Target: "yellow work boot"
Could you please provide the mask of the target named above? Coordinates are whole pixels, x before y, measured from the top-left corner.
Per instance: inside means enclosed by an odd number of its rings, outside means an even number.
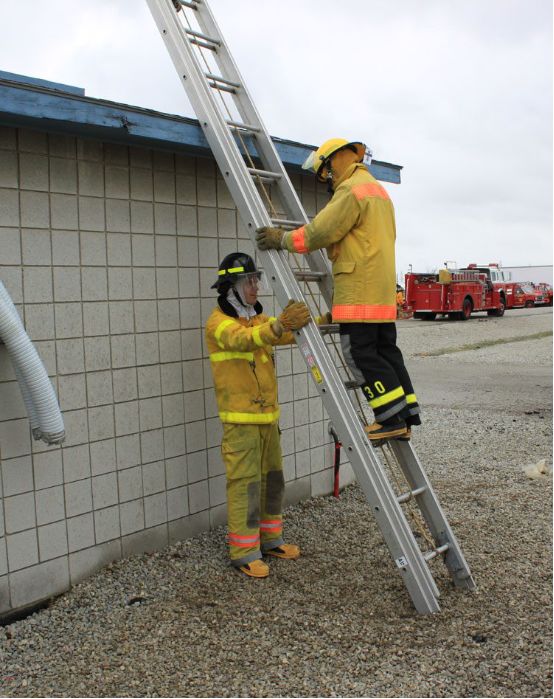
[[[370,440],[374,441],[404,436],[408,433],[408,429],[404,421],[393,425],[382,425],[376,422],[365,427],[365,430]]]
[[[399,436],[398,436],[394,438],[400,441],[410,441],[411,437],[411,428],[407,426],[407,429],[405,433]]]
[[[269,567],[266,563],[259,559],[255,559],[249,563],[242,565],[238,569],[250,577],[259,578],[263,578],[268,577],[270,571]]]
[[[297,560],[300,556],[300,547],[296,545],[290,544],[281,544],[280,546],[264,551],[265,555],[273,556],[279,558],[293,560]]]

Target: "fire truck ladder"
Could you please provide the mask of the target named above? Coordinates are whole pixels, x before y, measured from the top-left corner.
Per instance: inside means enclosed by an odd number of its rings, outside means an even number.
[[[242,219],[252,239],[259,226],[280,226],[290,230],[305,224],[308,219],[265,127],[247,90],[208,5],[205,0],[146,0]],[[338,327],[321,328],[312,322],[295,334],[300,351],[311,373],[328,415],[369,503],[387,545],[418,612],[427,613],[439,611],[439,591],[428,564],[432,558],[442,557],[456,586],[473,590],[474,583],[468,566],[428,479],[410,443],[394,441],[381,451],[397,461],[408,484],[407,492],[396,494],[376,448],[370,444],[361,421],[322,335]],[[278,302],[283,308],[290,299],[305,300],[298,282],[316,282],[327,305],[331,308],[333,283],[328,263],[321,250],[305,255],[307,267],[293,273],[286,252],[273,250],[259,253]],[[416,502],[430,534],[431,549],[421,550],[402,507],[405,502]],[[279,214],[271,199],[280,201]],[[266,186],[270,186],[272,195],[268,196]]]

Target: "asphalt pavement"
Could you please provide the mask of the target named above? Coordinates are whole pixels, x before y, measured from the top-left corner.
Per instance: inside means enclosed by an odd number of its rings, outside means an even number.
[[[553,380],[552,355],[552,307],[507,312],[503,318],[489,318],[484,315],[478,315],[465,322],[444,320],[428,321],[411,320],[398,322],[399,344],[402,349],[421,404],[425,407],[486,408],[517,413],[533,410],[552,410]],[[439,356],[424,356],[428,347],[435,353],[439,347],[447,352]]]

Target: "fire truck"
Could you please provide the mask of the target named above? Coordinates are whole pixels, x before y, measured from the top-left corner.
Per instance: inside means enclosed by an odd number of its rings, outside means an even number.
[[[550,284],[543,282],[541,283],[535,284],[535,290],[541,292],[543,296],[542,305],[553,306],[553,294],[554,296],[553,288]]]
[[[503,316],[506,306],[505,283],[492,280],[491,267],[478,269],[476,265],[470,265],[466,268],[457,270],[441,269],[437,274],[407,273],[405,277],[406,299],[406,306],[412,309],[414,318],[425,320],[433,320],[438,315],[445,315],[454,320],[468,320],[473,312],[486,312],[490,316]]]
[[[510,282],[506,284],[506,309],[519,308],[525,308],[534,307],[537,302],[537,297],[534,289],[531,284],[516,282]],[[542,304],[542,296],[538,302]]]

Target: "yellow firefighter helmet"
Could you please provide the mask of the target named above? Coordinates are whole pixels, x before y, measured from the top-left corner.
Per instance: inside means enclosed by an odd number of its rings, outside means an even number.
[[[361,142],[351,142],[342,138],[333,138],[324,142],[316,151],[312,151],[302,166],[303,169],[314,171],[319,181],[324,182],[325,178],[321,177],[321,173],[331,157],[340,150],[348,148],[355,152],[358,156],[358,162],[362,161],[366,154],[367,148],[365,144]]]

